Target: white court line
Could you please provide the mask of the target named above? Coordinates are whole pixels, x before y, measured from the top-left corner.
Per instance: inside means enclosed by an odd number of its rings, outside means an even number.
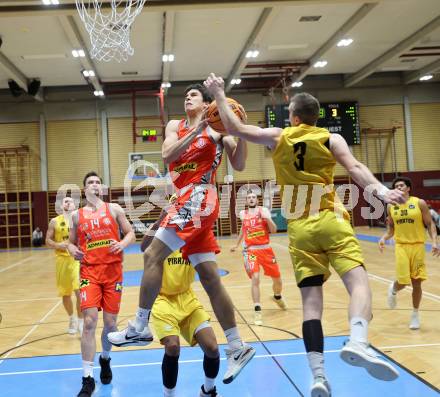
[[[386,278],[369,273],[368,272],[369,278],[382,283],[388,285],[394,280],[390,280]],[[427,298],[437,302],[440,302],[440,296],[434,294],[429,292],[423,291],[422,290],[423,295]],[[407,287],[403,288],[408,292],[412,292],[413,287]]]
[[[23,371],[0,373],[0,376],[7,376],[18,375],[35,374],[44,373],[61,372],[76,371],[80,371],[84,368],[60,368],[56,369]],[[304,352],[285,353],[271,354],[259,355],[255,355],[254,359],[269,358],[284,357],[305,355],[308,353]],[[440,346],[440,342],[435,344],[423,344],[409,345],[387,346],[379,346],[378,348],[382,350],[402,348],[429,347]],[[158,362],[140,363],[113,365],[112,364],[112,368],[121,368],[138,367],[162,365],[162,361]],[[179,364],[203,362],[203,359],[194,359],[192,360],[179,360]],[[324,353],[339,353],[342,349],[337,349],[335,350],[324,350]],[[99,366],[95,366],[94,369],[99,369]],[[219,360],[227,360],[224,357]]]
[[[367,273],[370,279],[381,282],[381,283],[389,285],[393,280],[389,279],[370,273],[367,270]],[[440,302],[440,296],[434,294],[429,292],[423,291],[423,296],[424,296],[428,299],[430,299],[437,302]],[[272,243],[272,245],[275,245],[280,248],[284,250],[288,251],[288,248],[280,244],[276,243]],[[403,290],[408,292],[412,292],[412,287],[407,287]]]
[[[0,269],[0,273],[15,267],[32,259],[34,259],[31,256],[29,257],[24,259],[4,268]]]
[[[51,300],[58,300],[61,298],[57,297],[50,297],[52,298],[46,297],[48,298],[30,298],[26,299],[8,300],[0,300],[0,303],[9,303],[26,302],[40,301]]]
[[[0,360],[0,364],[2,364],[7,357],[14,352],[15,352],[15,348],[18,347],[40,326],[52,313],[61,303],[61,299],[42,317],[14,347],[14,349],[10,350],[3,358],[4,359]]]

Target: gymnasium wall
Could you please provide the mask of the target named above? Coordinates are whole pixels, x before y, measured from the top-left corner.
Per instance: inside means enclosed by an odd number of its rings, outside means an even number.
[[[107,111],[111,187],[121,187],[127,170],[129,152],[160,151],[160,142],[137,142],[133,145],[132,134],[131,104],[129,100],[113,99],[109,100],[39,104],[24,103],[14,107],[10,104],[2,104],[0,112],[0,147],[28,144],[32,153],[32,191],[41,190],[40,169],[39,114],[44,113],[46,120],[48,176],[49,190],[56,190],[62,183],[74,183],[81,186],[83,175],[92,169],[103,175],[102,135],[100,118],[102,109]],[[404,118],[403,95],[407,96],[410,102],[415,167],[416,171],[440,170],[440,86],[436,84],[385,88],[370,87],[346,90],[318,89],[309,91],[324,101],[332,100],[359,100],[361,128],[382,128],[397,127],[396,134],[397,171],[408,172],[407,159],[406,134]],[[353,147],[353,153],[361,161],[368,164],[375,173],[394,171],[390,160],[391,142],[384,137],[380,148],[377,138],[369,138],[367,143],[362,135],[362,144]],[[263,146],[248,144],[249,158],[246,169],[241,172],[234,171],[234,181],[270,179],[274,177],[274,171],[269,151]],[[264,105],[270,101],[261,94],[248,94],[233,95],[246,107],[250,123],[264,126]],[[158,126],[157,107],[153,100],[145,98],[138,101],[137,109],[139,117],[138,126]],[[180,118],[182,113],[182,97],[170,96],[167,101],[170,118]],[[218,172],[218,181],[222,183],[228,169],[224,160]],[[337,167],[336,174],[342,176],[347,175],[343,167]],[[382,170],[382,158],[386,159]]]

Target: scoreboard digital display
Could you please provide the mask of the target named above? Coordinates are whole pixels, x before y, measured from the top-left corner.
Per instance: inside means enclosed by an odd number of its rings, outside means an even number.
[[[360,132],[358,110],[358,102],[335,102],[333,103],[321,103],[320,114],[317,124],[317,126],[328,129],[332,133],[337,133],[343,136],[349,145],[356,145],[360,144]],[[268,105],[266,108],[266,123],[267,127],[273,127],[284,128],[290,126],[288,105],[280,105],[272,106]]]

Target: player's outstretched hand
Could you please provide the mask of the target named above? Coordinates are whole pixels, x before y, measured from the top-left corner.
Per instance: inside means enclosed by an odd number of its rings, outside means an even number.
[[[440,249],[437,245],[433,245],[432,248],[432,255],[435,257],[440,257]]]
[[[384,201],[393,205],[396,205],[405,203],[406,201],[405,197],[403,192],[397,189],[393,189],[387,191],[384,196]]]
[[[385,246],[385,240],[382,238],[381,238],[378,243],[379,249],[381,253],[383,253]]]
[[[75,260],[81,261],[84,255],[84,253],[76,246],[72,244],[69,244],[68,249],[69,252],[72,257],[74,257]]]
[[[207,89],[210,94],[214,96],[220,93],[224,93],[224,82],[223,78],[219,77],[217,77],[214,73],[210,73],[210,74],[206,80],[205,79],[204,85]]]
[[[110,244],[110,246],[109,250],[111,253],[118,254],[122,252],[124,248],[123,244],[120,241],[112,240]]]

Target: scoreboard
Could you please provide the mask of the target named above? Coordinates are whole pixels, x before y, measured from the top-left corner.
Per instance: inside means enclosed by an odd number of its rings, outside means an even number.
[[[360,144],[360,136],[358,102],[335,102],[333,103],[321,103],[320,113],[317,126],[328,129],[332,133],[337,133],[343,136],[349,145],[355,145]],[[272,106],[268,105],[266,108],[266,123],[267,127],[273,127],[284,128],[290,126],[288,105],[278,105]]]

